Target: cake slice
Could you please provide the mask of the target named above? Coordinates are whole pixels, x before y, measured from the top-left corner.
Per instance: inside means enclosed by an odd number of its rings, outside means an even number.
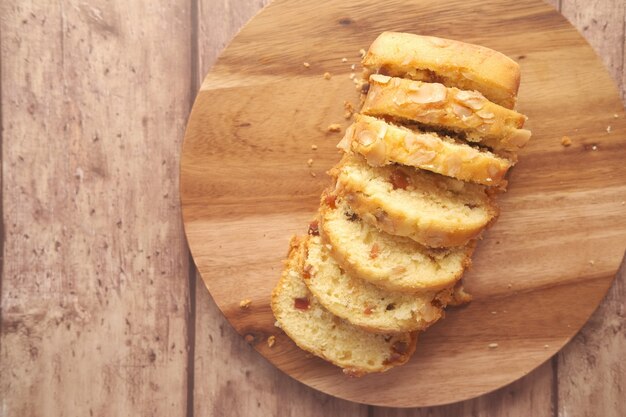
[[[472,239],[476,238],[489,223],[494,220],[498,212],[496,204],[487,193],[485,186],[461,181],[422,170],[398,165],[379,167],[370,167],[361,156],[346,154],[337,166],[328,173],[336,179],[336,194],[343,196],[359,217],[370,224],[390,234],[409,237],[423,245],[431,247],[445,247],[464,246]]]
[[[380,288],[343,270],[332,257],[330,245],[323,243],[320,236],[309,236],[306,242],[306,258],[303,270],[305,283],[314,296],[329,312],[371,332],[382,333],[392,333],[423,330],[443,316],[443,309],[435,291],[425,292],[417,294],[395,292]],[[448,299],[448,293],[441,297]],[[448,288],[447,293],[452,292]]]
[[[465,140],[483,145],[499,151],[516,152],[527,143],[531,136],[531,132],[522,128],[526,119],[524,115],[493,103],[477,92],[462,90],[437,83],[428,83],[375,74],[370,77],[370,87],[361,110],[363,114],[379,117],[389,117],[402,121],[417,122],[428,128],[443,129],[460,134]]]
[[[514,108],[520,81],[520,72],[519,65],[504,54],[482,46],[442,38],[395,32],[383,32],[371,45],[362,62],[368,73],[380,73],[386,75],[430,82],[439,82],[447,86],[457,87],[464,90],[475,90],[480,92],[491,101],[510,109]]]
[[[453,286],[460,278],[463,272],[471,263],[470,257],[474,247],[473,243],[463,247],[447,249],[428,248],[407,237],[390,235],[361,220],[343,198],[325,192],[322,196],[319,214],[319,231],[325,243],[329,244],[333,258],[346,273],[391,291],[410,293],[429,291],[438,291]]]
[[[390,335],[370,333],[335,316],[325,309],[307,288],[303,280],[304,245],[302,239],[295,237],[291,239],[289,252],[281,279],[272,293],[271,307],[281,329],[301,348],[340,367],[349,375],[358,376],[375,372],[382,372],[406,362],[414,352],[416,344],[416,334],[407,332]]]
[[[381,166],[397,163],[422,169],[463,180],[493,186],[506,184],[504,177],[508,169],[512,166],[513,162],[509,160],[498,156],[486,150],[479,150],[466,144],[460,143],[449,137],[435,132],[427,132],[416,129],[410,129],[368,116],[358,114],[355,118],[355,122],[347,129],[344,137],[337,147],[347,152],[353,152],[363,155],[371,166]]]

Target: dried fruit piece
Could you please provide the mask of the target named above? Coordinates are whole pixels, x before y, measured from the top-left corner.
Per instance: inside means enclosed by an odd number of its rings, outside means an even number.
[[[313,269],[312,265],[308,264],[304,266],[302,275],[303,279],[310,279],[311,277],[311,273]]]
[[[326,205],[333,209],[336,209],[336,195],[330,194],[328,195],[326,195],[324,200]]]
[[[393,171],[389,179],[389,180],[392,185],[394,190],[399,189],[406,189],[410,184],[410,178],[401,170],[398,169]]]
[[[315,236],[319,236],[319,223],[316,219],[309,224],[308,235]]]
[[[308,310],[310,307],[310,301],[306,298],[294,298],[294,308],[301,310]]]
[[[380,250],[379,246],[377,243],[373,243],[375,244],[371,247],[370,254],[370,259],[374,259],[378,257]]]

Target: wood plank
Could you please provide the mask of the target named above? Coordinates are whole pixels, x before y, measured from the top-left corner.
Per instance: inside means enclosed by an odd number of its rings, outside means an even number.
[[[623,264],[612,287],[600,307],[581,331],[558,355],[558,415],[563,416],[623,416],[626,410],[623,399],[626,388],[626,367],[621,359],[626,357],[626,340],[623,335],[624,331],[623,303],[626,298],[626,268]],[[626,69],[624,65],[626,46],[625,28],[626,22],[626,6],[623,1],[617,0],[600,1],[576,0],[562,0],[562,13],[573,23],[599,54],[615,81],[621,88],[622,100],[626,99],[625,91]]]
[[[262,357],[235,331],[215,304],[198,275],[196,295],[195,372],[194,383],[194,416],[247,416],[252,415],[293,416],[347,415],[358,417],[367,415],[367,407],[331,397],[309,388],[286,375]],[[204,76],[221,51],[246,21],[265,5],[269,0],[256,1],[248,0],[234,2],[227,1],[200,0],[198,34],[199,58],[198,81]],[[266,344],[266,338],[260,342]]]
[[[561,0],[561,12],[580,32],[591,45],[601,58],[605,66],[622,92],[622,101],[626,98],[624,94],[624,65],[626,45],[626,21],[624,17],[626,13],[626,3],[622,0]]]
[[[552,6],[557,10],[560,11],[560,4],[561,0],[544,0],[544,1]]]
[[[181,191],[187,234],[197,264],[217,304],[241,334],[254,334],[255,347],[275,364],[303,382],[343,398],[376,404],[408,407],[439,404],[470,398],[508,384],[550,358],[579,330],[602,299],[618,267],[625,247],[622,198],[624,194],[626,123],[611,114],[623,111],[618,95],[596,54],[569,24],[550,7],[537,1],[418,1],[420,20],[411,15],[406,1],[387,1],[385,12],[370,20],[370,13],[378,4],[373,0],[360,0],[346,7],[332,1],[276,0],[237,36],[204,82],[188,127],[182,163]],[[262,341],[276,330],[268,304],[290,233],[306,230],[307,219],[314,213],[320,190],[330,182],[322,173],[339,160],[335,146],[338,138],[324,131],[328,124],[342,118],[341,102],[355,92],[343,57],[351,58],[384,29],[388,28],[458,38],[496,48],[520,60],[523,76],[519,108],[529,116],[528,126],[535,134],[512,173],[508,192],[499,198],[502,214],[480,245],[465,281],[476,299],[464,309],[451,311],[445,320],[422,334],[415,357],[406,365],[383,374],[348,381],[334,368],[306,355],[281,334],[277,346],[270,350]],[[314,156],[317,177],[311,177],[305,161]],[[243,297],[254,300],[250,310],[242,311],[238,304]],[[561,145],[561,136],[570,135],[574,144],[567,149]],[[560,102],[559,117],[554,118],[554,101]],[[321,76],[325,70],[334,75],[328,81]],[[605,131],[609,121],[613,128],[612,135]],[[498,349],[488,349],[496,341]]]
[[[207,291],[202,280],[198,279],[196,302],[196,333],[194,399],[194,416],[211,416],[246,417],[251,415],[266,416],[297,416],[310,417],[339,415],[367,417],[367,406],[361,405],[332,397],[310,388],[298,382],[282,372],[256,352],[232,327],[226,320]],[[267,344],[267,338],[259,342]]]
[[[595,416],[622,417],[626,411],[624,400],[624,391],[626,387],[626,366],[623,359],[626,355],[626,339],[624,335],[624,301],[626,297],[626,261],[622,266],[617,278],[602,304],[579,334],[558,354],[558,416],[591,417]]]
[[[443,406],[412,409],[403,409],[379,407],[372,407],[371,417],[484,417],[492,416],[507,417],[552,417],[553,367],[552,362],[548,361],[528,375],[513,383],[496,391],[471,400]]]
[[[181,226],[178,198],[178,156],[190,100],[189,6],[187,1],[130,2],[119,0],[89,3],[80,1],[37,2],[10,0],[1,2],[2,63],[3,175],[2,191],[5,231],[2,286],[2,337],[0,341],[0,382],[1,414],[5,416],[185,416],[187,406],[187,379],[188,253]]]

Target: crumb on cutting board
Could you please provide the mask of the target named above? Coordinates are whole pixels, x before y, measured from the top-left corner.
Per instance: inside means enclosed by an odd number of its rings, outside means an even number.
[[[329,125],[327,129],[328,132],[341,132],[342,129],[340,124],[338,123],[333,123]]]
[[[276,340],[274,335],[272,335],[268,337],[267,342],[268,347],[271,348],[274,346]]]
[[[572,141],[570,137],[568,136],[563,136],[561,139],[561,145],[565,147],[568,147],[572,145]]]

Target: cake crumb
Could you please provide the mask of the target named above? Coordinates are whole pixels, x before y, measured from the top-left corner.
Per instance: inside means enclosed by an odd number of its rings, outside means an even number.
[[[612,115],[614,116],[613,117],[616,119],[620,118],[618,117],[620,116],[616,113]]]
[[[608,133],[611,133],[612,127],[611,125],[608,125],[606,129],[607,134]]]
[[[347,63],[347,58],[343,57],[341,60],[341,62],[345,63],[346,61]]]
[[[510,283],[506,286],[509,288],[512,288],[512,283]]]
[[[352,69],[350,70],[355,70],[356,66],[355,64],[352,64],[350,68]]]
[[[327,129],[328,132],[341,132],[341,125],[337,123],[333,123],[328,126]]]
[[[323,74],[323,78],[327,80],[330,80],[331,78],[331,74],[328,72],[326,72]]]
[[[595,264],[595,261],[593,260],[589,260],[589,264],[592,266],[596,265]]]
[[[571,146],[572,142],[571,138],[568,136],[563,136],[561,139],[561,145],[565,147],[567,147]]]
[[[360,57],[362,58],[366,55],[366,51],[364,49],[360,49],[359,52]]]
[[[307,164],[310,168],[313,164],[314,160],[311,158],[307,160]]]
[[[550,345],[546,344],[544,346],[545,349],[549,348],[549,346]]]
[[[311,171],[310,172],[311,177],[315,178],[317,175],[315,172]]]
[[[494,349],[498,347],[498,343],[491,343],[487,346],[491,349]]]
[[[274,335],[272,335],[268,337],[267,342],[268,347],[271,348],[274,346],[276,340]]]
[[[318,148],[318,146],[314,144],[312,144],[311,147],[312,150],[317,150]]]
[[[240,301],[239,306],[242,309],[248,309],[250,306],[252,302],[250,299],[245,299]]]
[[[495,311],[491,311],[492,316],[493,315],[496,315],[498,313]]]
[[[592,151],[595,151],[599,148],[595,145],[593,145],[591,148]]]
[[[244,338],[245,341],[250,344],[254,342],[255,338],[252,334],[246,334]]]
[[[282,328],[279,322],[277,321],[275,321],[274,324],[275,327],[280,329],[281,328]]]
[[[310,66],[311,65],[307,62],[303,62],[303,66],[306,68],[309,68]]]
[[[344,107],[345,111],[344,113],[344,117],[346,120],[351,118],[354,112],[354,107],[350,101],[344,100]]]
[[[351,80],[354,80],[356,75],[354,72],[350,74],[349,77]]]

